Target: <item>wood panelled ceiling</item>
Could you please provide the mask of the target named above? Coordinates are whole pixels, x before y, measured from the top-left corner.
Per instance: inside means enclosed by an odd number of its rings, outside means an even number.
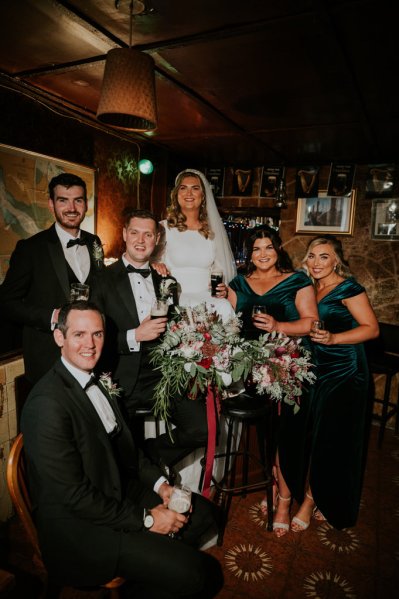
[[[319,164],[335,161],[371,162],[396,161],[399,132],[399,87],[396,81],[399,70],[398,11],[396,2],[385,0],[143,0],[145,11],[134,16],[132,45],[154,57],[156,65],[156,87],[159,118],[157,129],[150,139],[186,160],[208,165]],[[111,48],[128,46],[129,40],[129,0],[120,0],[116,9],[115,0],[0,0],[0,91],[9,85],[37,90],[45,97],[94,119],[99,99],[106,54]],[[135,0],[134,9],[140,10],[142,2]],[[129,133],[136,140],[139,134]]]

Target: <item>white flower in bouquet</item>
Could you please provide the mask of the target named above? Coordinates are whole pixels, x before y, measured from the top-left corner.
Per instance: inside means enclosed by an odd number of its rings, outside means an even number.
[[[169,298],[173,293],[177,286],[177,282],[174,278],[166,277],[161,280],[159,287],[159,297],[160,299],[165,301],[169,299]]]
[[[258,394],[266,394],[276,401],[282,401],[293,406],[294,414],[300,409],[299,398],[303,393],[303,383],[313,384],[316,379],[310,360],[312,354],[301,346],[301,338],[289,338],[283,334],[275,332],[261,335],[257,341],[252,341],[251,346],[253,365],[251,373],[253,383],[255,383]]]
[[[152,352],[152,361],[157,369],[161,370],[161,379],[155,389],[155,414],[167,421],[170,398],[185,394],[194,400],[204,395],[210,385],[216,392],[220,392],[234,382],[247,378],[251,367],[251,357],[245,350],[247,343],[239,334],[241,323],[239,317],[234,315],[225,324],[217,313],[208,311],[205,303],[191,308],[176,307],[177,317],[168,323],[167,329],[160,344]]]

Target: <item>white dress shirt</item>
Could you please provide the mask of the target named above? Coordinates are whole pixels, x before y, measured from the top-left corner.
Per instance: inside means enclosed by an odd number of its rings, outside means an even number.
[[[67,232],[56,222],[55,225],[56,232],[61,242],[65,258],[80,283],[84,283],[89,275],[90,269],[90,257],[88,247],[85,245],[79,245],[77,244],[71,247],[67,247],[68,241],[77,239]],[[80,230],[78,236],[80,238]]]
[[[102,392],[98,385],[92,385],[85,391],[97,413],[107,433],[113,432],[118,426],[114,412],[106,396]],[[73,366],[62,357],[61,358],[63,364],[84,389],[86,385],[91,379],[91,374],[81,370]]]
[[[153,281],[151,275],[145,278],[138,273],[128,273],[130,283],[135,300],[138,316],[141,323],[146,317],[150,315],[152,303],[156,297]],[[135,333],[136,329],[129,329],[126,336],[128,347],[131,352],[136,352],[140,351],[140,342],[136,341]],[[122,260],[126,268],[130,263],[123,254]],[[149,268],[149,262],[135,267],[144,269]]]
[[[102,392],[99,386],[95,385],[92,385],[85,391],[97,413],[107,433],[113,432],[118,425],[114,412],[106,396]],[[65,367],[75,379],[76,379],[83,389],[90,380],[91,378],[91,373],[83,371],[70,364],[64,357],[60,358]],[[160,487],[167,479],[162,475],[155,483],[153,489],[157,494]]]

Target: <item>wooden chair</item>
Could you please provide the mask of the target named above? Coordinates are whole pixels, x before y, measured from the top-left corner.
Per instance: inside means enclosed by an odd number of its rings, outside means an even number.
[[[41,555],[36,528],[31,515],[31,504],[26,479],[26,469],[23,448],[23,436],[21,432],[16,438],[11,448],[7,465],[7,483],[11,499],[17,514],[21,521],[33,552],[33,562],[38,576],[42,583],[43,587],[40,597],[44,599],[47,595],[48,589],[48,575]],[[101,586],[109,590],[110,599],[119,599],[119,594],[118,589],[125,581],[122,577],[117,577]]]

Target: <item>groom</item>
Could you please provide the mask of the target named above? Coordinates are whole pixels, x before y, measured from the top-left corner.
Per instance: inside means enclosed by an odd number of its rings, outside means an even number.
[[[126,251],[120,259],[102,272],[93,299],[105,313],[107,321],[107,343],[104,367],[113,372],[113,377],[123,389],[125,405],[131,421],[134,421],[136,409],[140,407],[153,407],[154,388],[160,379],[159,371],[155,370],[150,361],[150,352],[166,328],[168,318],[151,319],[149,315],[152,302],[158,296],[162,278],[148,262],[159,240],[158,222],[153,214],[147,210],[129,209],[124,214],[123,238],[126,245]],[[154,461],[162,460],[167,466],[172,466],[192,452],[194,448],[205,446],[207,441],[207,425],[205,405],[201,400],[194,401],[184,397],[174,398],[171,404],[171,421],[176,427],[173,431],[173,441],[168,433],[146,441],[145,448]],[[172,302],[177,303],[176,292]]]

